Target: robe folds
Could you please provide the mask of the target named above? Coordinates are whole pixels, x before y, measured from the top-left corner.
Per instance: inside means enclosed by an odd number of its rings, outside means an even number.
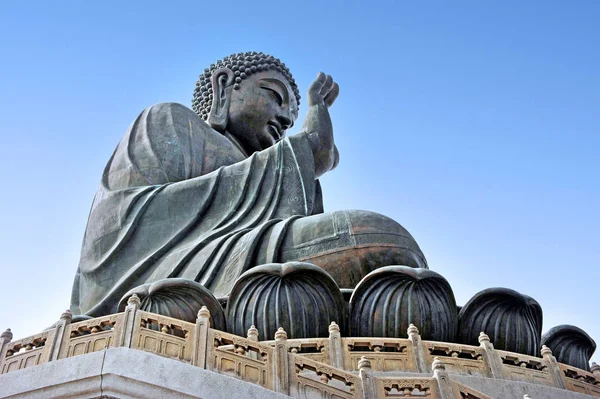
[[[115,150],[106,167],[91,209],[83,242],[80,262],[73,287],[71,310],[75,314],[83,314],[95,317],[116,312],[117,305],[122,296],[133,287],[167,278],[179,277],[197,281],[212,291],[217,297],[227,295],[239,275],[256,264],[260,247],[260,263],[275,262],[287,227],[294,219],[322,212],[320,189],[315,178],[313,154],[305,135],[297,135],[282,140],[268,149],[246,156],[235,144],[211,128],[191,110],[179,104],[166,103],[156,105],[144,110],[131,126]]]

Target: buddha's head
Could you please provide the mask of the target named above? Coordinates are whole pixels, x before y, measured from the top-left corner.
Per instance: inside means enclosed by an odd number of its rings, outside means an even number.
[[[255,52],[234,54],[216,62],[204,71],[197,82],[192,105],[194,111],[214,129],[222,133],[231,135],[243,148],[248,154],[268,148],[285,136],[287,129],[291,127],[297,117],[300,98],[297,86],[287,67],[278,59],[272,56]]]

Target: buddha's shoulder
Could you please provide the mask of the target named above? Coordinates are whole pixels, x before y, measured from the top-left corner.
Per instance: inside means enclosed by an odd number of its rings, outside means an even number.
[[[142,113],[143,124],[146,126],[144,136],[155,142],[168,140],[172,137],[178,137],[180,142],[189,145],[195,145],[203,147],[218,148],[223,152],[236,154],[236,158],[245,158],[235,145],[222,134],[213,129],[212,127],[191,109],[181,104],[172,102],[166,102],[153,105],[145,109]]]
[[[152,105],[142,111],[142,117],[150,123],[162,128],[168,128],[178,130],[184,130],[187,135],[190,129],[210,137],[222,137],[222,135],[215,130],[191,109],[179,103],[171,102],[165,102]]]

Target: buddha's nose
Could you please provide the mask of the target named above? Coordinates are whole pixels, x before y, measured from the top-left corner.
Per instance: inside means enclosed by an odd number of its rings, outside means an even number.
[[[277,117],[278,122],[281,124],[282,130],[287,130],[292,124],[292,119],[288,116],[284,114],[278,114]]]

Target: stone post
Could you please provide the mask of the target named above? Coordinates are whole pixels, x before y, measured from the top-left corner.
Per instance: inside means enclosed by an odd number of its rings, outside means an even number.
[[[0,373],[2,373],[2,368],[5,360],[8,347],[8,345],[11,341],[13,337],[13,335],[10,328],[7,329],[7,330],[3,332],[0,336]]]
[[[194,340],[192,344],[192,365],[194,365],[203,368],[207,368],[206,365],[209,341],[208,343],[208,334],[210,327],[210,312],[206,306],[202,306],[198,313],[195,327]]]
[[[330,365],[337,368],[344,369],[344,352],[341,339],[340,328],[335,322],[331,322],[329,329],[329,357]]]
[[[120,341],[118,346],[123,346],[131,349],[134,345],[134,336],[136,327],[139,327],[139,320],[138,322],[138,326],[136,326],[137,312],[140,308],[141,302],[137,294],[133,294],[128,300],[127,305],[124,311],[123,320],[123,324],[121,328],[121,336]]]
[[[547,345],[542,345],[541,351],[542,359],[543,364],[546,366],[557,388],[567,389],[563,376],[562,372],[555,357],[553,355],[551,349],[546,346]]]
[[[425,354],[419,333],[419,331],[415,325],[411,323],[407,330],[408,338],[412,344],[412,349],[413,357],[416,367],[416,371],[420,373],[428,373]]]
[[[594,362],[592,362],[590,371],[594,374],[595,378],[600,380],[600,365]]]
[[[358,363],[359,375],[361,381],[363,396],[364,399],[377,399],[377,393],[375,380],[370,361],[366,357],[362,356]]]
[[[258,342],[259,338],[259,333],[257,329],[254,325],[251,325],[247,332],[247,339],[251,341]],[[247,353],[247,357],[248,357],[255,360],[259,360],[260,358],[260,353],[256,353],[255,351],[248,351]]]
[[[66,310],[66,311],[62,313],[59,320],[56,324],[53,332],[49,338],[49,354],[48,361],[58,360],[65,342],[69,343],[70,335],[69,327],[71,323],[72,318],[72,314],[70,310]]]
[[[489,336],[483,332],[481,332],[478,338],[481,347],[484,351],[483,353],[484,359],[491,372],[491,377],[497,379],[503,379],[504,377],[502,360],[498,353],[494,349],[494,347],[490,340]]]
[[[275,335],[275,344],[273,352],[274,357],[273,361],[274,373],[274,391],[288,395],[289,395],[289,363],[287,339],[287,334],[283,328],[280,326]]]
[[[437,380],[440,397],[440,399],[454,399],[454,394],[451,381],[450,380],[444,364],[438,357],[435,357],[432,365],[433,377]]]

